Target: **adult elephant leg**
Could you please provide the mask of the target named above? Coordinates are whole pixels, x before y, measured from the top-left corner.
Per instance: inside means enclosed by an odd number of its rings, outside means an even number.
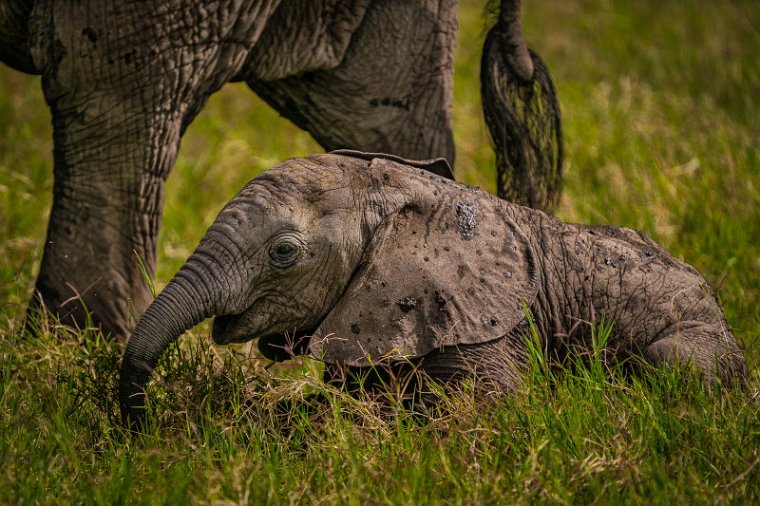
[[[114,104],[104,109],[109,97],[96,95],[81,103],[68,95],[52,101],[54,132],[54,196],[43,257],[36,285],[37,298],[64,323],[82,326],[89,321],[87,312],[92,313],[93,323],[120,339],[128,334],[129,318],[140,316],[152,297],[139,269],[142,262],[152,280],[155,262],[157,237],[163,198],[163,183],[176,157],[180,136],[179,120],[171,115],[145,111],[136,104]]]
[[[67,322],[80,325],[86,322],[85,308],[92,313],[96,323],[119,339],[127,337],[130,315],[140,316],[151,298],[141,272],[139,259],[146,266],[148,276],[153,277],[164,182],[175,160],[182,132],[202,107],[207,97],[236,75],[280,0],[253,0],[241,3],[196,1],[178,2],[59,2],[40,0],[34,4],[31,51],[36,67],[42,71],[44,96],[53,113],[55,179],[54,200],[42,264],[36,287],[43,303]]]
[[[455,153],[451,128],[453,55],[456,30],[456,3],[450,0],[430,1],[384,0],[371,3],[361,23],[354,32],[342,58],[332,67],[274,80],[261,79],[261,70],[254,67],[245,70],[244,78],[252,89],[283,115],[310,133],[327,150],[346,148],[390,153],[413,159],[445,157],[453,164]]]
[[[45,245],[27,325],[34,324],[36,310],[42,305],[66,324],[82,327],[91,322],[121,340],[128,335],[130,315],[139,316],[148,305],[151,295],[140,270],[140,259],[153,277],[164,180],[175,160],[183,121],[187,114],[189,99],[177,93],[180,71],[177,67],[177,50],[150,51],[161,42],[136,22],[128,11],[94,10],[84,4],[40,2],[35,8],[32,53],[41,72],[44,95],[53,115],[54,153],[54,195]],[[123,20],[118,27],[112,23],[116,18]]]

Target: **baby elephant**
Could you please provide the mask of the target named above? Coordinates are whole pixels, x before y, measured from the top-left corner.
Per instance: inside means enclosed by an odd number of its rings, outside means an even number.
[[[514,389],[527,362],[525,307],[531,309],[545,351],[561,361],[570,350],[590,349],[589,325],[579,323],[608,318],[615,322],[604,356],[611,360],[642,359],[656,365],[688,362],[712,378],[744,377],[746,366],[739,347],[709,286],[694,268],[673,258],[641,233],[625,228],[570,225],[538,211],[511,204],[479,190],[450,180],[452,173],[444,160],[414,162],[387,155],[339,151],[329,154],[290,160],[273,168],[251,182],[224,207],[192,256],[145,312],[129,340],[121,368],[120,401],[125,421],[138,425],[143,415],[144,388],[162,352],[185,331],[208,317],[216,316],[211,334],[217,343],[243,342],[257,337],[264,356],[282,360],[289,352],[310,353],[326,363],[330,372],[413,359],[427,375],[442,383],[474,373],[476,379],[506,391]]]

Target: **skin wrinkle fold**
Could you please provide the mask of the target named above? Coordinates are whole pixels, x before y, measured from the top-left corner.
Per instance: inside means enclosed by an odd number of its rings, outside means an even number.
[[[320,273],[327,271],[326,267],[329,262],[330,256],[332,252],[332,248],[331,246],[327,248],[326,252],[321,258],[319,266],[314,269],[309,278],[301,278],[302,284],[296,286],[297,291],[301,291],[306,289],[307,287],[311,285],[315,278],[319,278]]]
[[[209,256],[201,254],[195,261],[205,268],[197,272],[199,277],[205,281],[207,286],[214,282],[225,285],[220,289],[225,289],[226,293],[233,294],[237,292],[236,287],[242,285],[244,277],[238,274],[236,277],[237,269],[231,272],[223,270],[218,262],[212,262],[208,260]],[[207,273],[214,272],[213,267],[217,267],[220,274],[214,278],[209,277]],[[233,300],[229,304],[234,304],[237,302]],[[208,289],[205,293],[211,293]]]
[[[209,237],[208,247],[211,248],[215,247],[222,250],[226,254],[230,261],[236,265],[244,263],[245,239],[232,233],[228,233],[232,230],[219,231],[214,231],[214,235],[218,234],[218,238],[214,238],[213,235]],[[230,227],[230,229],[234,229],[234,227]]]
[[[555,336],[569,334],[574,322],[569,321],[574,313],[573,306],[566,290],[559,290],[555,292],[558,294],[557,301],[554,306],[553,311],[557,316],[553,319],[557,321],[561,318],[565,321],[557,328],[553,331]],[[570,279],[569,274],[569,263],[553,262],[551,267],[554,271],[554,276],[556,280]],[[567,243],[561,242],[562,256],[567,257],[568,247]],[[547,294],[551,293],[549,286],[549,279],[545,278],[543,287]],[[539,257],[550,258],[549,253],[544,246],[542,253]],[[561,312],[560,308],[567,308]],[[561,302],[558,297],[562,297]]]
[[[189,285],[196,292],[201,300],[206,304],[212,304],[214,300],[214,293],[210,288],[214,282],[220,282],[219,278],[212,278],[209,274],[207,269],[198,269],[195,262],[184,272],[180,271],[180,275],[178,275],[178,285],[187,288]],[[191,273],[195,277],[190,277]]]

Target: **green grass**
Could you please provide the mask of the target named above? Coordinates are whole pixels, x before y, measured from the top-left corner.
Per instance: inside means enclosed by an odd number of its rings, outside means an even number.
[[[207,326],[198,327],[162,364],[163,380],[152,386],[154,424],[146,437],[132,439],[119,428],[114,396],[119,348],[90,331],[26,341],[19,332],[41,254],[52,185],[51,123],[36,78],[0,69],[0,503],[241,503],[530,503],[760,503],[760,344],[760,66],[760,5],[756,1],[550,0],[526,4],[526,35],[553,71],[562,106],[566,145],[566,184],[558,215],[574,222],[619,224],[643,230],[677,256],[697,267],[715,288],[736,335],[743,343],[752,372],[748,389],[716,393],[683,371],[653,371],[640,380],[621,377],[593,359],[558,373],[535,363],[521,393],[483,405],[468,392],[446,400],[447,410],[422,415],[353,400],[321,386],[318,364],[308,360],[270,368],[247,349],[210,346]],[[248,180],[282,159],[321,151],[314,141],[267,108],[243,86],[234,84],[214,96],[186,134],[177,166],[170,177],[159,249],[158,289],[168,280],[192,250],[222,205]],[[489,189],[494,188],[493,159],[479,108],[478,62],[484,30],[478,4],[470,1],[461,13],[455,87],[455,122],[460,180]]]

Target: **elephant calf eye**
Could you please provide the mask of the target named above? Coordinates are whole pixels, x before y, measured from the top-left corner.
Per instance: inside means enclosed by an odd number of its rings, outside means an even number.
[[[279,242],[274,244],[270,250],[270,256],[273,264],[277,267],[283,268],[291,266],[297,259],[299,250],[298,246],[290,242]]]
[[[275,248],[275,254],[279,256],[287,256],[291,254],[295,251],[295,247],[291,244],[287,243],[280,243]]]

